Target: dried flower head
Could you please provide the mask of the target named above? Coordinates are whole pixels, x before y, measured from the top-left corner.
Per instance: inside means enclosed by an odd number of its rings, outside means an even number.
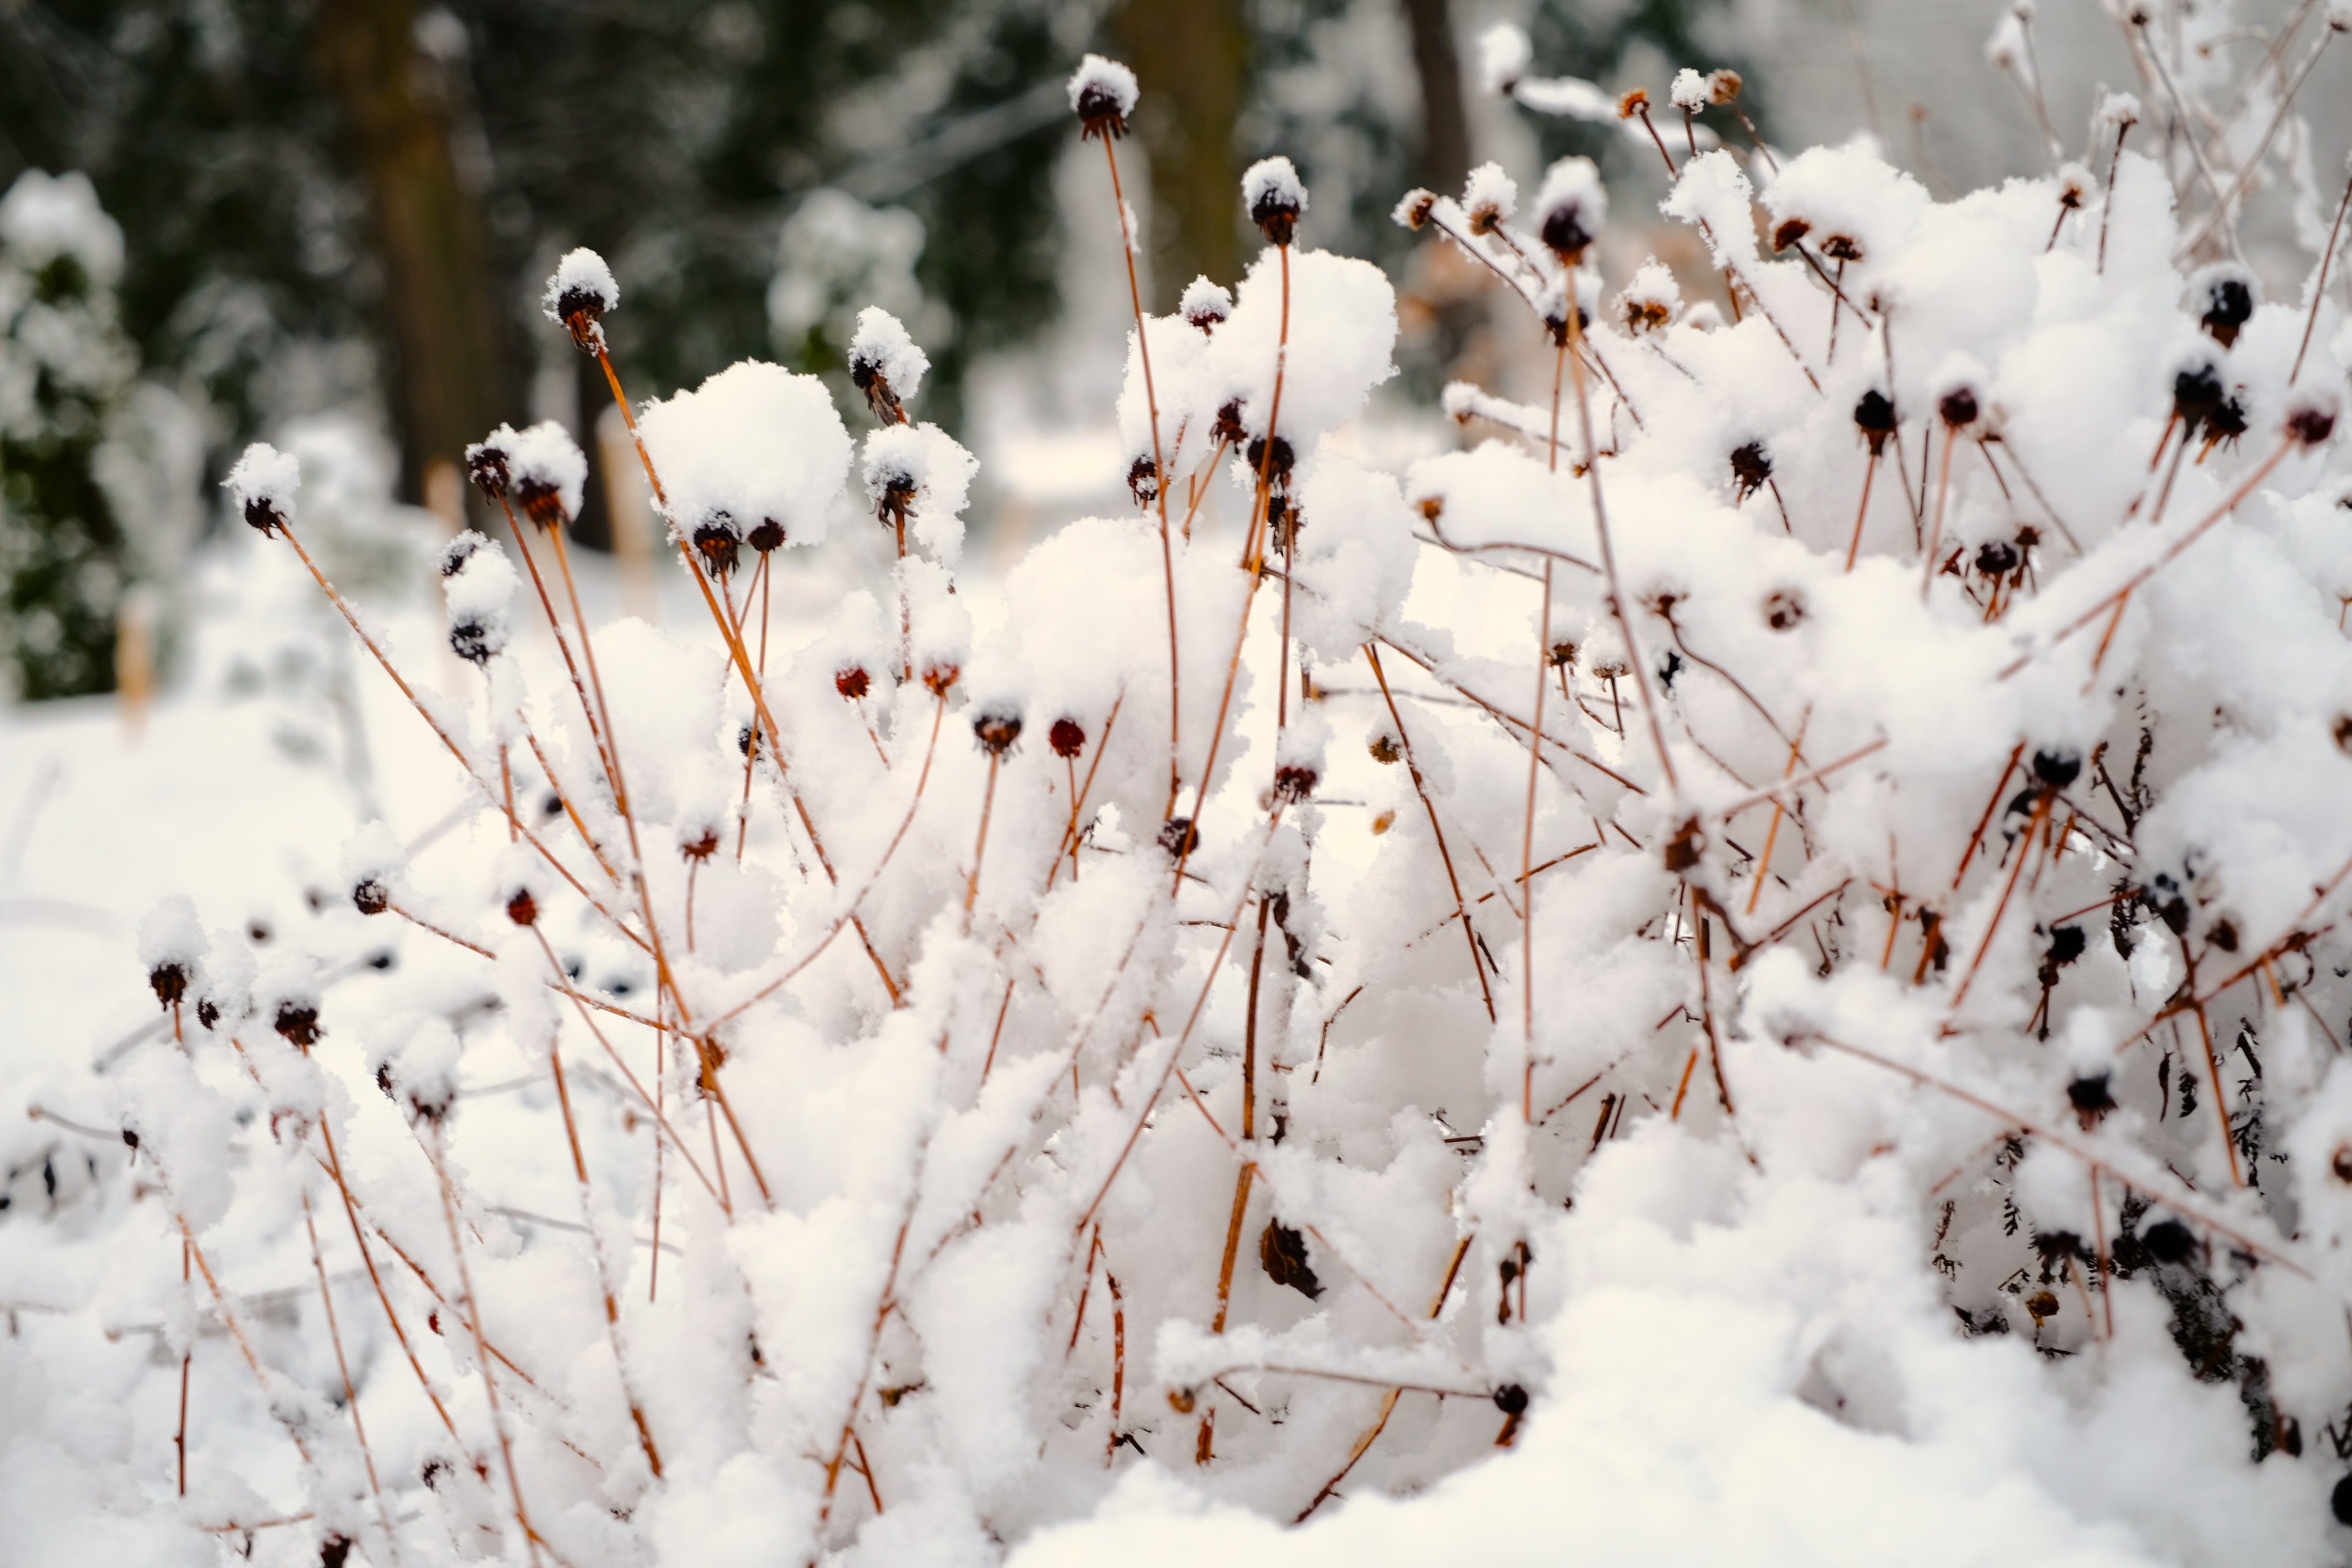
[[[940,661],[929,664],[922,672],[921,680],[925,688],[938,697],[942,697],[960,680],[961,669],[957,663]]]
[[[2224,349],[2231,347],[2251,318],[2259,301],[2259,283],[2249,269],[2232,263],[2223,263],[2204,269],[2192,279],[2189,285],[2192,307],[2200,310],[2200,324]]]
[[[732,515],[722,509],[708,513],[692,531],[690,541],[706,569],[714,576],[723,578],[732,574],[740,561],[740,536]]]
[[[1801,216],[1791,216],[1781,221],[1774,229],[1772,237],[1775,250],[1784,250],[1802,240],[1812,230],[1810,221]]]
[[[869,412],[885,426],[909,422],[902,399],[915,397],[930,365],[927,356],[900,321],[886,310],[869,305],[860,312],[845,362],[853,383],[866,397]]]
[[[1139,508],[1149,508],[1156,500],[1160,489],[1158,472],[1152,458],[1148,456],[1139,456],[1132,462],[1127,475],[1127,485]]]
[[[1428,189],[1417,187],[1408,192],[1392,212],[1392,219],[1401,226],[1415,231],[1423,229],[1431,218],[1438,198],[1435,193]]]
[[[757,552],[765,555],[782,546],[786,542],[787,533],[783,524],[772,517],[764,517],[746,535],[745,542]]]
[[[1546,647],[1545,664],[1551,668],[1573,668],[1577,662],[1579,647],[1575,641],[1556,637]]]
[[[1670,98],[1675,106],[1685,114],[1696,114],[1707,108],[1712,100],[1708,79],[1692,68],[1683,68],[1677,71],[1670,85]]]
[[[1259,161],[1245,172],[1242,182],[1244,204],[1252,223],[1257,226],[1270,244],[1286,247],[1295,240],[1297,224],[1307,205],[1307,193],[1289,158],[1278,155]]]
[[[390,891],[379,879],[366,878],[354,884],[351,895],[352,904],[362,915],[372,916],[381,915],[390,910]]]
[[[1497,164],[1489,162],[1473,170],[1467,177],[1462,203],[1471,233],[1483,236],[1494,233],[1515,214],[1517,196],[1517,185]]]
[[[1629,89],[1621,96],[1617,107],[1617,116],[1622,121],[1629,121],[1639,115],[1645,114],[1650,101],[1646,89],[1638,86]]]
[[[1719,68],[1707,75],[1706,81],[1710,103],[1717,106],[1727,106],[1736,102],[1739,97],[1745,82],[1738,72],[1728,68]]]
[[[1402,760],[1404,754],[1398,737],[1390,731],[1383,730],[1373,736],[1368,743],[1368,752],[1374,761],[1385,766],[1393,765]]]
[[[1264,436],[1252,438],[1246,447],[1246,462],[1252,472],[1263,475],[1270,484],[1278,488],[1286,486],[1294,470],[1295,456],[1291,444],[1284,437],[1277,434],[1269,441]]]
[[[846,700],[854,702],[863,700],[870,689],[870,676],[861,665],[852,663],[838,668],[835,674],[834,680],[837,693]]]
[[[167,960],[152,966],[148,977],[149,983],[162,1007],[168,1009],[179,1005],[186,995],[190,984],[190,974],[186,965],[177,960]]]
[[[1537,200],[1539,238],[1558,257],[1571,267],[1579,263],[1597,237],[1605,219],[1606,199],[1595,165],[1587,158],[1570,157],[1556,161],[1548,171]]]
[[[461,660],[485,667],[488,660],[505,650],[508,640],[508,629],[503,620],[487,616],[472,616],[453,620],[447,639],[453,651]]]
[[[300,486],[300,470],[298,459],[265,443],[249,444],[223,482],[244,521],[268,537],[291,523],[294,498]]]
[[[595,251],[579,247],[565,255],[547,281],[541,305],[549,318],[565,327],[578,347],[593,353],[604,345],[601,320],[618,305],[619,290],[610,268]]]
[[[982,750],[992,758],[1001,759],[1011,751],[1023,730],[1023,719],[1017,714],[984,709],[972,719],[972,726],[976,739]]]
[[[1767,595],[1763,603],[1764,618],[1768,626],[1776,633],[1790,631],[1804,619],[1807,612],[1803,597],[1794,589],[1779,589]]]
[[[1183,858],[1198,848],[1199,839],[1192,819],[1181,816],[1165,820],[1157,837],[1157,842],[1162,849],[1172,858]]]
[[[1068,100],[1082,126],[1082,139],[1101,138],[1114,140],[1124,136],[1139,94],[1137,79],[1129,67],[1098,55],[1087,54],[1067,83]]]
[[[278,1003],[273,1020],[274,1030],[299,1048],[308,1050],[325,1033],[320,1025],[318,1005],[315,1000],[308,997],[288,997]]]
[[[1736,501],[1742,502],[1770,481],[1774,470],[1772,461],[1760,441],[1748,441],[1730,453],[1729,463],[1735,484]]]
[[[1319,777],[1317,769],[1297,763],[1277,767],[1273,784],[1273,796],[1276,801],[1286,804],[1296,804],[1307,800],[1312,794]]]
[[[2331,437],[2337,420],[2338,405],[2332,393],[2302,394],[2291,407],[2285,421],[2285,428],[2290,437],[2306,448],[2322,445]]]
[[[1875,387],[1865,391],[1856,405],[1853,416],[1856,426],[1867,441],[1874,455],[1881,452],[1886,441],[1896,433],[1897,424],[1895,409],[1889,398]]]
[[[1978,571],[1987,577],[2000,577],[2018,569],[2024,558],[2018,545],[2007,540],[1994,540],[1983,543],[1978,551],[1975,563]]]
[[[534,925],[539,916],[539,906],[533,894],[527,887],[513,891],[505,902],[505,912],[515,925],[527,927]]]
[[[553,421],[543,421],[516,434],[507,449],[514,496],[532,523],[543,531],[560,527],[577,515],[584,498],[587,459],[567,430]]]
[[[469,445],[465,450],[465,463],[468,479],[487,497],[496,500],[507,495],[510,480],[509,446],[515,434],[509,426],[502,424],[481,441]]]
[[[1249,437],[1241,421],[1242,408],[1238,398],[1224,403],[1217,411],[1211,431],[1212,439],[1221,444],[1238,445]]]
[[[1215,327],[1230,318],[1234,303],[1231,292],[1202,275],[1197,277],[1185,289],[1180,300],[1180,310],[1187,323],[1206,334],[1213,333]]]
[[[1974,387],[1963,384],[1953,387],[1942,394],[1937,402],[1938,414],[1948,427],[1958,429],[1976,423],[1980,414],[1980,405]]]
[[[1073,719],[1066,716],[1055,720],[1049,729],[1048,739],[1050,747],[1057,756],[1066,759],[1074,759],[1080,755],[1087,742],[1087,734],[1082,726]]]
[[[699,832],[689,837],[681,837],[679,847],[682,857],[688,861],[697,862],[707,861],[717,850],[719,844],[719,836],[716,828],[706,825]]]

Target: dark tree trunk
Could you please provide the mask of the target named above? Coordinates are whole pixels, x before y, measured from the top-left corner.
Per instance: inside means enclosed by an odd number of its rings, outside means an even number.
[[[1421,177],[1429,188],[1447,194],[1459,188],[1469,167],[1469,140],[1459,60],[1453,31],[1449,0],[1402,0],[1411,31],[1414,61],[1421,87],[1423,130],[1420,152]]]
[[[1151,231],[1155,300],[1146,299],[1147,309],[1166,309],[1197,273],[1230,285],[1239,272],[1241,209],[1234,132],[1246,93],[1249,37],[1242,0],[1127,0],[1117,20],[1118,37],[1140,86],[1139,131],[1150,153],[1154,216]]]
[[[320,75],[343,112],[351,151],[370,197],[375,240],[383,272],[383,333],[392,374],[389,399],[401,438],[403,492],[422,499],[427,472],[439,462],[459,462],[465,445],[487,433],[509,406],[503,339],[489,274],[477,195],[466,188],[453,157],[446,100],[433,79],[436,67],[416,48],[412,0],[331,0],[320,9],[315,45]]]

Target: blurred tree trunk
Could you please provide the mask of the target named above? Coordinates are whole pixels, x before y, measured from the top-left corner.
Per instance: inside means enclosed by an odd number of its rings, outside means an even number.
[[[412,0],[331,0],[320,7],[314,45],[320,71],[345,117],[351,150],[369,195],[377,248],[383,270],[385,329],[393,374],[390,402],[401,441],[403,492],[413,500],[427,497],[427,476],[438,462],[460,462],[464,446],[492,428],[507,405],[503,337],[490,279],[477,196],[462,182],[452,151],[446,100],[432,79],[433,65],[416,47]]]
[[[1460,188],[1469,167],[1469,140],[1460,68],[1448,0],[1403,0],[1421,89],[1423,128],[1420,160],[1422,179],[1428,187],[1444,194]]]
[[[1153,295],[1146,309],[1169,309],[1182,288],[1198,273],[1230,285],[1239,273],[1241,210],[1234,135],[1246,92],[1249,36],[1242,0],[1126,0],[1115,23],[1120,48],[1137,74],[1142,95],[1138,118],[1150,163]]]

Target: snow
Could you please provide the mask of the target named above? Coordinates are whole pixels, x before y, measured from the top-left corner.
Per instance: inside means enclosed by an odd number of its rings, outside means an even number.
[[[1103,110],[1095,107],[1098,104],[1122,120],[1133,113],[1139,95],[1136,78],[1129,67],[1097,54],[1087,54],[1066,84],[1071,110],[1083,116]]]
[[[15,252],[28,270],[39,271],[62,256],[73,258],[93,283],[110,289],[121,276],[125,257],[121,227],[105,213],[88,175],[77,170],[55,175],[29,168],[18,175],[0,200],[0,245]]]
[[[566,518],[578,516],[584,499],[586,459],[573,437],[562,425],[551,420],[541,422],[512,435],[506,447],[512,486],[528,510],[539,497],[554,499]]]
[[[1509,220],[1517,211],[1517,187],[1499,165],[1489,162],[1472,170],[1465,184],[1461,205],[1469,216],[1473,232],[1485,233],[1496,222]]]
[[[1513,89],[1532,62],[1532,45],[1524,30],[1511,23],[1493,23],[1479,34],[1477,43],[1479,78],[1484,90],[1494,95],[1506,95]]]
[[[1675,73],[1670,88],[1670,100],[1677,109],[1687,114],[1696,114],[1703,111],[1710,104],[1710,93],[1707,79],[1694,68],[1683,68]]]
[[[247,447],[222,483],[239,515],[265,534],[294,519],[294,498],[301,487],[301,469],[297,458],[265,443],[257,442]]]
[[[0,990],[12,1004],[0,1050],[0,1507],[31,1551],[77,1560],[317,1562],[521,1561],[514,1494],[566,1563],[1645,1562],[2310,1565],[2341,1559],[2333,1427],[2352,1397],[2352,1070],[2340,1058],[2352,859],[2352,578],[2338,312],[2278,280],[2236,299],[2182,241],[2171,170],[2127,152],[2105,191],[2062,170],[1939,200],[1862,142],[1765,161],[1718,150],[1688,161],[1664,212],[1696,235],[1611,224],[1591,164],[1556,164],[1531,205],[1559,246],[1511,252],[1499,170],[1414,209],[1500,271],[1483,298],[1520,345],[1422,406],[1395,384],[1396,290],[1370,264],[1285,243],[1134,326],[1102,467],[1160,452],[1160,508],[1096,518],[1034,486],[1034,542],[965,552],[978,461],[935,426],[887,423],[855,449],[826,384],[749,362],[645,408],[646,437],[680,531],[773,521],[806,551],[708,617],[698,576],[666,571],[659,624],[622,616],[609,565],[576,553],[587,627],[551,626],[489,538],[368,556],[391,481],[350,427],[302,426],[241,464],[232,501],[291,506],[404,681],[465,752],[453,759],[278,542],[230,527],[205,552],[184,683],[134,739],[103,704],[0,711]],[[523,499],[577,507],[579,451],[547,426],[493,434]],[[504,634],[478,673],[444,651],[467,620]],[[173,1465],[182,1353],[190,1370],[190,1492]],[[158,1006],[163,966],[185,968],[193,1026]],[[1591,310],[1571,361],[1538,312]],[[864,503],[892,527],[827,531]]]
[[[882,309],[869,306],[860,311],[848,353],[848,363],[854,378],[864,373],[878,372],[900,399],[916,396],[930,362],[898,319]]]
[[[565,253],[548,279],[541,304],[549,320],[568,326],[572,314],[585,312],[592,323],[618,306],[620,289],[609,266],[596,251],[583,247]]]
[[[832,503],[842,490],[851,454],[850,437],[822,381],[766,362],[743,361],[706,379],[698,389],[650,404],[639,415],[639,431],[661,483],[669,519],[683,536],[722,516],[743,536],[770,520],[782,526],[787,543],[814,546],[828,537]]]

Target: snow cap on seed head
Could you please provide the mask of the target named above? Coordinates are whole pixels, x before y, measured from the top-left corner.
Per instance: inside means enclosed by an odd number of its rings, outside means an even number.
[[[1673,79],[1670,90],[1671,100],[1676,108],[1688,114],[1695,114],[1702,111],[1711,104],[1711,95],[1707,79],[1693,68],[1682,68]]]
[[[887,423],[903,423],[907,418],[901,400],[916,396],[929,365],[928,357],[896,316],[878,307],[867,306],[860,311],[846,361],[854,384],[866,395],[870,412]]]
[[[1974,425],[1986,412],[1985,376],[1982,365],[1971,356],[1957,351],[1948,355],[1939,364],[1931,382],[1932,401],[1941,420],[1949,427],[1958,428]]]
[[[1244,203],[1251,219],[1273,245],[1288,246],[1295,236],[1297,222],[1307,205],[1307,192],[1289,158],[1277,155],[1258,161],[1245,172],[1242,184]]]
[[[549,279],[542,298],[542,309],[550,319],[565,327],[581,348],[591,351],[602,344],[601,319],[618,305],[619,287],[609,267],[597,252],[583,247],[565,254]]]
[[[511,479],[511,450],[518,435],[509,425],[502,423],[481,440],[468,446],[465,452],[465,461],[468,479],[488,497],[498,500],[508,493]]]
[[[2322,386],[2297,390],[2289,402],[2284,421],[2285,429],[2290,437],[2305,447],[2320,446],[2331,438],[2340,416],[2340,397],[2332,388]]]
[[[560,423],[544,420],[513,435],[507,452],[512,488],[526,514],[541,529],[556,526],[578,514],[584,498],[586,460],[579,446]]]
[[[298,459],[262,441],[249,445],[222,483],[246,521],[268,537],[292,521],[295,496],[299,489],[301,474]]]
[[[1499,223],[1509,220],[1516,211],[1517,190],[1515,183],[1496,163],[1488,162],[1472,170],[1465,183],[1463,204],[1474,234],[1489,234]]]
[[[1139,96],[1137,79],[1129,68],[1099,55],[1088,53],[1069,79],[1067,89],[1071,108],[1082,121],[1082,139],[1122,137]]]
[[[1234,301],[1232,293],[1202,274],[1197,277],[1185,289],[1180,301],[1180,310],[1188,323],[1207,334],[1232,315]]]
[[[355,907],[362,913],[372,915],[386,911],[392,900],[401,895],[408,861],[404,847],[385,824],[380,820],[370,823],[345,844],[341,858],[341,872]]]
[[[1479,72],[1481,84],[1487,92],[1500,96],[1510,95],[1532,62],[1532,46],[1524,29],[1508,23],[1498,23],[1483,31],[1478,39]]]
[[[2094,125],[2106,131],[2113,131],[2137,124],[2141,118],[2142,107],[2137,98],[2129,92],[2106,92],[2100,100],[2094,117]]]
[[[702,532],[723,555],[726,540],[740,539],[760,551],[782,544],[817,545],[827,536],[832,501],[841,491],[852,454],[852,442],[831,394],[821,380],[766,362],[745,360],[709,377],[698,387],[651,404],[640,415],[639,428],[655,467],[663,475],[668,520],[689,540]]]
[[[1595,164],[1588,158],[1577,156],[1558,160],[1547,172],[1536,202],[1539,234],[1546,246],[1571,265],[1580,259],[1597,237],[1606,216],[1606,197]]]

